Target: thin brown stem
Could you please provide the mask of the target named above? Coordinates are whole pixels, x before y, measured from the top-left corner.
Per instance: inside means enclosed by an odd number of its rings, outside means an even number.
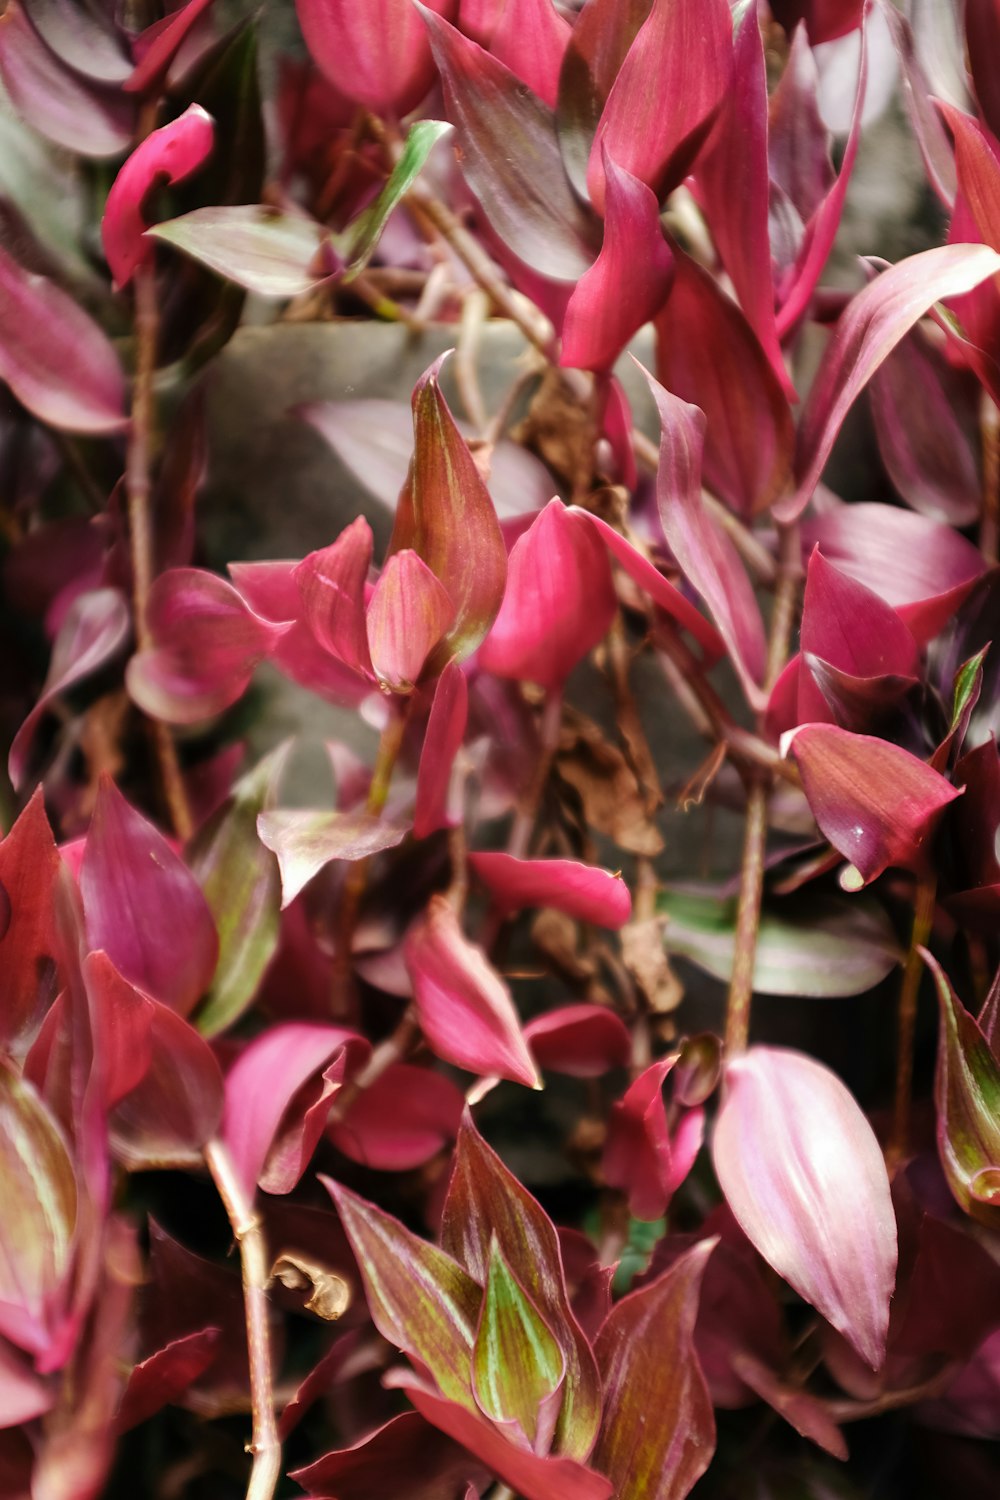
[[[752,778],[748,786],[743,855],[735,937],[733,966],[727,1006],[725,1037],[726,1052],[730,1057],[746,1049],[748,1039],[757,941],[764,876],[764,856],[767,829],[768,787],[765,779]]]
[[[269,1269],[266,1241],[261,1223],[243,1186],[227,1148],[220,1139],[213,1139],[205,1148],[205,1160],[227,1214],[240,1251],[250,1374],[252,1414],[252,1438],[248,1450],[252,1455],[252,1466],[245,1500],[272,1500],[281,1474],[281,1448],[275,1416],[268,1299]]]
[[[980,530],[980,546],[987,563],[997,563],[1000,550],[1000,413],[992,397],[983,391],[980,422],[983,480],[983,506]]]
[[[542,797],[559,741],[562,711],[562,692],[554,689],[547,694],[542,711],[540,752],[531,784],[517,812],[508,842],[507,853],[522,859],[528,854]]]
[[[936,881],[932,876],[920,881],[916,890],[911,938],[902,976],[897,1015],[897,1049],[896,1082],[890,1158],[896,1162],[905,1158],[908,1150],[918,992],[923,963],[920,951],[928,943],[933,922],[936,898]]]
[[[800,526],[795,522],[779,528],[778,573],[771,622],[766,673],[765,691],[769,692],[783,669],[788,658],[797,611],[799,587],[802,575]]]
[[[374,1048],[366,1066],[339,1091],[329,1117],[332,1122],[342,1120],[359,1094],[370,1087],[392,1066],[405,1058],[420,1034],[419,1022],[413,1007],[408,1007],[393,1032]]]

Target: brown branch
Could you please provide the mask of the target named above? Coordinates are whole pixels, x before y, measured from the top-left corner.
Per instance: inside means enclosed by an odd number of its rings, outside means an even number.
[[[281,1472],[281,1448],[275,1419],[268,1297],[269,1271],[267,1248],[261,1223],[243,1186],[227,1148],[220,1139],[213,1139],[205,1148],[204,1157],[227,1214],[240,1251],[246,1321],[252,1409],[252,1439],[248,1449],[252,1456],[252,1466],[245,1500],[272,1500]]]
[[[889,1154],[891,1160],[899,1161],[905,1157],[908,1149],[918,992],[923,965],[920,949],[926,946],[931,933],[936,901],[936,879],[929,877],[919,882],[915,895],[911,939],[904,966],[897,1011],[897,1054],[893,1128]]]

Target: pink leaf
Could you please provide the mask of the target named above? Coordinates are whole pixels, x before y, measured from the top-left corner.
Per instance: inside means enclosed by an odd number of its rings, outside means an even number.
[[[855,734],[834,725],[806,723],[790,735],[790,752],[797,760],[809,806],[824,836],[860,873],[866,884],[891,865],[918,871],[925,869],[929,853],[929,838],[943,808],[960,794],[944,777],[904,749],[879,738]]]
[[[126,801],[107,775],[101,781],[80,874],[88,940],[92,949],[103,948],[126,980],[186,1016],[211,984],[218,953],[218,940],[213,919],[197,882],[160,832]]]
[[[303,605],[296,579],[297,563],[290,561],[266,561],[257,563],[230,563],[229,572],[238,590],[255,613],[274,624],[294,623],[273,649],[271,655],[272,662],[292,680],[334,703],[356,706],[371,692],[371,680],[325,651],[303,616]]]
[[[164,82],[172,63],[194,27],[214,2],[214,0],[188,0],[176,9],[146,28],[133,42],[136,66],[122,88],[128,93],[148,95],[156,85]]]
[[[677,1058],[670,1057],[647,1067],[612,1108],[603,1162],[603,1173],[609,1184],[628,1194],[630,1212],[638,1219],[655,1220],[663,1215],[673,1195],[690,1171],[703,1139],[704,1113],[699,1107],[682,1116],[671,1136],[662,1091],[667,1075],[672,1071]]]
[[[661,230],[657,198],[647,186],[615,164],[606,150],[604,164],[606,191],[603,246],[597,259],[577,283],[568,303],[563,326],[560,363],[564,366],[600,371],[609,370],[633,335],[652,318],[665,299],[672,279],[674,259]]]
[[[1000,143],[974,120],[953,106],[941,102],[938,106],[954,137],[956,152],[957,184],[976,223],[983,243],[1000,251]]]
[[[455,620],[455,609],[447,591],[415,551],[405,548],[389,556],[372,594],[367,613],[367,630],[373,670],[381,688],[403,694],[412,692],[429,657]]]
[[[278,858],[282,881],[282,908],[287,907],[319,871],[334,860],[358,861],[397,846],[408,833],[408,824],[370,814],[363,807],[346,812],[328,812],[320,810],[277,810],[260,813],[257,825],[260,839]]]
[[[605,1390],[605,1410],[600,1437],[593,1455],[594,1465],[611,1478],[617,1495],[653,1500],[683,1500],[708,1466],[715,1447],[715,1430],[712,1405],[692,1343],[704,1266],[718,1241],[703,1240],[676,1262],[661,1278],[624,1298],[612,1309],[594,1344]]]
[[[732,17],[726,0],[654,0],[648,16],[636,36],[618,72],[601,115],[590,156],[587,183],[595,206],[603,212],[605,201],[604,149],[616,164],[650,186],[660,198],[683,179],[713,123],[732,76]]]
[[[453,908],[444,897],[434,896],[424,916],[411,928],[405,943],[405,960],[413,985],[414,999],[422,1028],[432,1050],[444,1060],[482,1076],[500,1076],[536,1089],[541,1086],[508,988],[489,963],[483,951],[465,939]]]
[[[667,541],[686,577],[707,601],[751,705],[761,706],[764,698],[759,684],[764,676],[766,642],[759,608],[742,563],[731,540],[710,520],[701,498],[700,473],[705,424],[703,412],[666,392],[656,380],[647,377],[661,420],[660,460],[657,475],[657,502]]]
[[[796,471],[798,486],[795,494],[779,504],[775,512],[786,521],[799,515],[812,496],[847,411],[872,375],[910,329],[940,300],[969,292],[1000,271],[1000,255],[982,245],[948,245],[922,252],[891,267],[854,297],[841,317],[811,389],[798,432]]]
[[[67,431],[103,435],[120,432],[128,425],[124,405],[124,382],[118,357],[104,333],[75,300],[53,282],[26,271],[0,248],[0,378],[7,383],[19,401],[42,422]]]
[[[627,1066],[631,1056],[631,1039],[625,1025],[615,1013],[601,1005],[584,1003],[557,1008],[536,1017],[525,1025],[524,1032],[536,1060],[541,1068],[575,1077],[590,1078],[602,1076],[610,1070]]]
[[[407,1475],[408,1500],[441,1500],[442,1494],[458,1495],[465,1479],[479,1467],[471,1455],[412,1410],[398,1416],[348,1448],[326,1454],[308,1466],[291,1472],[291,1477],[312,1495],[336,1494],[339,1500],[397,1500],[401,1475]]]
[[[453,767],[464,738],[468,716],[468,687],[465,675],[456,662],[452,661],[445,668],[436,685],[418,766],[413,831],[415,838],[422,839],[441,828],[461,822],[461,808],[452,806],[451,788]]]
[[[0,1050],[19,1057],[28,1048],[55,994],[57,982],[55,958],[59,946],[53,904],[60,862],[46,814],[42,790],[38,787],[0,845],[0,891],[3,916],[0,922],[0,963],[4,977],[3,1003],[0,1007]]]
[[[425,1164],[456,1138],[464,1106],[464,1096],[446,1076],[429,1068],[397,1063],[386,1070],[377,1080],[361,1089],[344,1114],[336,1118],[328,1128],[328,1136],[343,1154],[359,1164],[383,1171],[409,1171]]]
[[[58,1400],[57,1390],[53,1383],[39,1376],[24,1359],[7,1344],[0,1345],[0,1429],[17,1428],[47,1413]]]
[[[551,907],[584,922],[615,929],[627,922],[631,914],[631,897],[622,876],[577,861],[560,859],[522,859],[503,853],[471,853],[468,862],[471,870],[488,889],[495,904],[506,914],[528,907]]]
[[[489,44],[491,53],[509,68],[551,109],[556,106],[561,65],[572,29],[550,0],[506,0]]]
[[[969,63],[975,87],[976,96],[985,121],[995,136],[1000,130],[1000,81],[992,64],[1000,44],[1000,13],[995,0],[965,0],[965,24]]]
[[[567,509],[559,499],[552,500],[515,544],[509,559],[507,585],[500,611],[478,657],[481,667],[497,675],[536,682],[550,690],[560,688],[574,666],[604,638],[617,606],[607,555],[587,516]]]
[[[290,1193],[302,1175],[324,1131],[329,1111],[347,1073],[363,1063],[370,1049],[357,1033],[335,1026],[301,1023],[286,1023],[272,1027],[246,1046],[226,1075],[222,1134],[246,1189],[252,1193],[258,1184],[270,1193]]]
[[[255,667],[274,650],[291,625],[272,623],[250,609],[235,588],[217,575],[195,568],[178,568],[165,572],[155,579],[148,601],[147,620],[152,646],[136,654],[127,665],[126,680],[130,696],[146,713],[165,722],[184,725],[204,722],[238,701],[248,687]]]
[[[341,94],[380,115],[403,116],[419,103],[430,87],[434,70],[425,30],[410,0],[369,0],[361,7],[352,0],[296,0],[296,8],[305,41],[315,61]],[[453,0],[430,0],[430,10],[448,14],[454,10]]]
[[[358,516],[330,547],[309,554],[293,571],[308,625],[321,647],[356,672],[372,674],[365,615],[365,586],[372,560],[373,540],[371,529],[364,517]]]
[[[152,260],[154,247],[143,236],[150,221],[144,212],[144,205],[152,189],[161,183],[175,184],[190,175],[208,158],[214,144],[214,125],[212,119],[200,105],[192,103],[184,113],[167,125],[151,132],[130,155],[119,172],[109,192],[101,227],[105,255],[117,287],[126,286],[139,266]]]
[[[706,420],[703,462],[707,485],[739,513],[749,517],[762,512],[784,493],[790,480],[794,432],[783,380],[768,360],[754,332],[738,307],[719,289],[714,279],[680,250],[675,257],[675,279],[669,296],[656,320],[657,338],[656,366],[658,379],[671,393],[702,409]]]
[[[881,1147],[850,1092],[834,1074],[810,1057],[785,1049],[755,1047],[730,1061],[726,1073],[726,1091],[714,1132],[713,1158],[720,1185],[739,1224],[762,1256],[796,1291],[838,1329],[873,1369],[882,1364],[896,1267],[896,1226]]]

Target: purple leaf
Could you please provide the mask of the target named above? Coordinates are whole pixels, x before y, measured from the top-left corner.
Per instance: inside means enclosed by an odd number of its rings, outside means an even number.
[[[490,52],[525,83],[532,92],[550,108],[556,108],[561,66],[572,29],[550,0],[508,0],[502,10],[490,42]]]
[[[727,0],[655,0],[623,61],[605,103],[592,146],[588,171],[588,186],[593,203],[603,213],[605,205],[604,151],[622,169],[649,185],[660,198],[682,181],[708,134],[731,80],[733,63],[732,20]]]
[[[222,1134],[246,1190],[252,1193],[258,1184],[268,1193],[289,1193],[302,1176],[323,1133],[329,1111],[346,1076],[364,1062],[371,1048],[357,1033],[336,1026],[291,1022],[273,1026],[244,1047],[225,1079],[225,1109]]]
[[[423,916],[410,928],[405,945],[405,961],[413,986],[413,995],[422,1030],[432,1050],[440,1058],[481,1076],[503,1077],[533,1088],[541,1087],[510,992],[481,949],[469,942],[462,933],[455,910],[445,898],[435,895]]]
[[[90,948],[103,949],[125,979],[186,1017],[209,987],[217,960],[218,942],[214,921],[196,880],[160,832],[126,801],[107,775],[101,781],[79,876]],[[150,912],[156,912],[156,922],[149,921]]]
[[[219,576],[193,567],[167,570],[154,580],[147,607],[147,622],[153,644],[131,658],[125,675],[130,696],[148,715],[171,724],[190,725],[214,717],[239,700],[248,687],[256,666],[274,650],[291,626],[272,623],[249,608],[235,588]]]
[[[686,577],[708,603],[750,704],[760,707],[764,701],[761,686],[765,668],[766,642],[759,608],[744,568],[732,542],[711,520],[702,503],[700,479],[705,417],[699,409],[670,394],[647,373],[647,379],[660,416],[661,430],[660,455],[657,476],[657,503],[667,542]]]
[[[969,66],[974,80],[976,97],[986,123],[996,136],[1000,132],[1000,81],[992,64],[1000,44],[1000,13],[995,0],[965,0],[965,26]]]
[[[407,1476],[408,1500],[453,1500],[470,1473],[475,1473],[478,1467],[471,1455],[414,1411],[405,1412],[348,1448],[326,1454],[308,1466],[291,1472],[291,1477],[312,1495],[336,1494],[339,1500],[398,1500],[401,1474]]]
[[[845,1085],[820,1063],[795,1051],[757,1046],[730,1061],[726,1071],[726,1091],[716,1123],[712,1148],[716,1172],[725,1197],[739,1224],[764,1259],[841,1333],[869,1365],[877,1369],[883,1361],[897,1257],[895,1221],[883,1155],[869,1124]]]
[[[933,102],[933,92],[917,54],[912,27],[907,19],[891,6],[883,6],[882,14],[896,47],[899,58],[901,91],[923,160],[929,182],[943,205],[950,209],[954,203],[956,190],[956,172],[953,149]],[[991,6],[994,0],[966,0],[967,26],[972,26],[973,7],[980,4]]]
[[[798,763],[808,804],[823,834],[844,858],[852,862],[866,884],[876,878],[891,864],[919,872],[927,866],[930,836],[942,810],[960,794],[943,776],[904,749],[879,738],[855,734],[830,724],[805,724],[791,734],[789,750]]]
[[[379,115],[404,116],[422,100],[432,84],[434,69],[424,27],[410,0],[371,0],[361,7],[349,0],[296,0],[296,8],[304,39],[315,61],[341,94]],[[455,8],[454,0],[430,0],[431,11],[451,14]]]
[[[146,234],[183,252],[219,275],[261,296],[280,298],[298,297],[327,281],[341,269],[341,261],[334,247],[329,230],[304,215],[283,212],[268,205],[222,205],[202,207],[182,216],[153,226]]]
[[[522,859],[503,853],[471,853],[468,861],[470,869],[488,890],[495,904],[505,915],[529,907],[548,907],[565,912],[578,920],[613,929],[621,927],[631,916],[631,897],[620,872],[616,874],[572,860],[556,859]]]
[[[619,168],[605,151],[606,194],[603,243],[599,256],[577,283],[568,303],[563,324],[560,365],[596,371],[609,371],[633,335],[652,318],[665,300],[672,280],[674,259],[660,227],[658,201],[650,189],[631,174]]]
[[[176,1338],[134,1366],[130,1373],[115,1420],[115,1434],[120,1435],[147,1420],[188,1390],[210,1366],[214,1359],[220,1336],[219,1328],[208,1328]]]
[[[124,383],[117,355],[102,330],[76,302],[52,281],[26,271],[0,248],[0,378],[7,383],[19,401],[41,421],[66,431],[105,435],[122,431],[127,424],[124,406]]]
[[[852,299],[840,320],[811,389],[798,432],[796,466],[797,492],[775,508],[779,517],[787,521],[799,516],[812,496],[846,414],[863,387],[904,336],[938,301],[970,291],[1000,271],[1000,255],[982,245],[947,245],[914,255],[885,271]]]
[[[257,826],[262,843],[277,856],[281,872],[283,910],[318,872],[334,860],[358,861],[397,846],[408,833],[408,824],[377,817],[359,808],[348,812],[329,812],[321,810],[277,810],[260,813]]]
[[[575,197],[565,176],[552,111],[508,68],[440,18],[425,10],[424,16],[441,79],[449,120],[454,124],[462,155],[462,172],[488,220],[505,246],[536,273],[557,281],[576,282],[594,259],[596,222]]]
[[[215,0],[188,0],[176,9],[149,25],[134,39],[133,46],[136,65],[123,87],[128,94],[148,94],[158,85],[165,83],[171,67],[195,26],[212,5]]]
[[[101,227],[105,255],[117,288],[126,287],[139,265],[152,260],[153,247],[144,237],[149,222],[144,212],[145,203],[152,189],[162,183],[175,184],[188,176],[204,163],[214,146],[214,123],[201,105],[193,104],[176,119],[149,134],[131,154],[119,172],[109,192]]]
[[[0,923],[0,961],[4,977],[3,1003],[0,1007],[0,1050],[19,1057],[28,1048],[56,992],[55,956],[59,948],[53,906],[60,861],[46,815],[43,792],[39,787],[0,844],[0,891],[3,897],[4,918]]]
[[[696,1245],[656,1281],[627,1296],[612,1309],[594,1344],[605,1390],[605,1408],[600,1437],[592,1458],[595,1466],[610,1477],[617,1495],[654,1500],[683,1500],[707,1468],[715,1447],[715,1427],[711,1402],[692,1342],[704,1267],[718,1241],[705,1240]]]
[[[657,337],[656,356],[657,377],[670,393],[703,410],[706,421],[703,462],[706,483],[737,512],[749,518],[766,509],[785,492],[790,480],[794,433],[784,382],[766,356],[754,332],[736,304],[719,289],[714,279],[680,250],[675,257],[675,276],[670,295],[656,320]]]
[[[699,1108],[682,1115],[671,1136],[662,1092],[663,1086],[677,1059],[673,1056],[648,1066],[631,1084],[620,1101],[612,1106],[602,1167],[606,1182],[628,1194],[629,1211],[635,1218],[653,1221],[663,1216],[675,1191],[687,1176],[701,1147],[704,1131],[704,1112]]]
[[[637,33],[649,14],[652,0],[590,0],[578,14],[567,47],[560,76],[557,118],[560,145],[567,173],[577,194],[585,200],[587,194],[587,169],[595,133],[608,96]]]
[[[329,1125],[327,1135],[344,1155],[361,1165],[384,1171],[410,1171],[425,1164],[448,1146],[457,1135],[464,1106],[464,1096],[446,1075],[428,1068],[396,1063],[358,1093],[345,1112]]]
[[[835,180],[830,154],[829,133],[820,115],[817,99],[819,78],[814,55],[808,43],[805,27],[795,29],[785,66],[770,101],[768,125],[768,161],[772,191],[772,214],[774,194],[793,211],[796,232],[793,256],[785,257],[779,243],[772,246],[776,261],[784,268],[789,259],[794,264],[806,226],[828,195]]]
[[[583,1003],[558,1008],[535,1017],[524,1026],[524,1034],[541,1069],[589,1079],[602,1076],[613,1068],[626,1067],[631,1057],[631,1038],[625,1025],[614,1012],[602,1005]]]
[[[400,495],[388,557],[406,548],[416,552],[447,592],[455,611],[455,621],[428,664],[439,671],[452,656],[462,660],[480,645],[501,607],[507,573],[507,553],[492,502],[467,443],[463,438],[440,389],[439,374],[445,355],[432,364],[419,379],[413,391],[414,454],[407,481]]]
[[[452,803],[453,768],[464,738],[468,716],[468,687],[465,675],[456,662],[452,661],[445,668],[437,682],[424,736],[417,776],[413,831],[415,838],[422,839],[444,827],[454,826],[462,821],[461,807]]]
[[[36,32],[51,52],[77,72],[94,81],[114,85],[121,85],[131,72],[131,62],[126,49],[125,38],[110,16],[88,7],[79,7],[70,0],[21,0],[21,8]]]

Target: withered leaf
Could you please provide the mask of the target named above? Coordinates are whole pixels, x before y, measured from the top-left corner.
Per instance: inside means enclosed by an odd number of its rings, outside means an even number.
[[[337,1321],[344,1313],[350,1304],[350,1287],[344,1279],[328,1267],[290,1252],[283,1252],[275,1261],[270,1274],[290,1290],[310,1294],[302,1306],[327,1321]]]

